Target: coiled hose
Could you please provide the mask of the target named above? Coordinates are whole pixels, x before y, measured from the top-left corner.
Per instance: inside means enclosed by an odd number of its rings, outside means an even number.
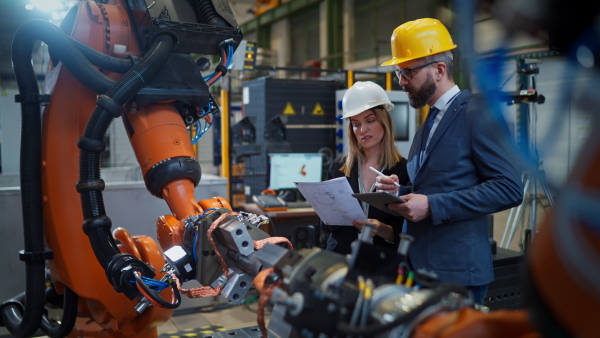
[[[22,257],[26,257],[26,283],[24,297],[16,297],[0,304],[1,323],[16,337],[28,337],[33,335],[41,325],[52,335],[61,336],[63,332],[70,332],[76,316],[76,308],[67,308],[77,304],[77,296],[73,293],[70,301],[65,301],[64,315],[70,318],[64,318],[59,328],[53,327],[44,316],[45,284],[45,259],[51,258],[51,253],[44,247],[41,177],[41,113],[40,104],[47,101],[46,97],[40,94],[31,59],[34,45],[39,40],[45,42],[78,80],[89,88],[100,94],[106,92],[116,82],[99,72],[80,50],[107,69],[125,70],[132,61],[116,61],[110,57],[101,57],[95,52],[81,46],[75,47],[71,38],[56,26],[41,20],[32,20],[22,25],[14,35],[11,52],[14,71],[20,93],[16,98],[21,103],[22,127],[21,131],[20,178],[24,237],[24,253]],[[41,324],[43,319],[48,325]]]
[[[211,0],[197,0],[196,5],[198,16],[199,22],[210,25],[226,27],[230,27],[230,25],[217,13],[215,8]]]
[[[126,266],[135,267],[126,273],[132,274],[134,270],[147,272],[150,268],[138,259],[131,255],[121,254],[111,233],[111,220],[106,216],[102,193],[104,183],[100,176],[100,164],[101,154],[105,148],[104,137],[114,118],[120,116],[124,105],[129,102],[144,85],[146,81],[150,80],[168,59],[174,44],[174,37],[170,34],[166,33],[157,35],[154,39],[152,46],[141,62],[125,74],[103,95],[97,100],[97,105],[89,119],[84,132],[78,143],[80,150],[80,179],[77,185],[77,189],[80,194],[84,220],[84,232],[88,235],[93,250],[99,262],[106,271],[108,278],[118,291],[123,292],[130,298],[134,296],[133,288],[129,289],[133,275],[125,277],[121,271]]]

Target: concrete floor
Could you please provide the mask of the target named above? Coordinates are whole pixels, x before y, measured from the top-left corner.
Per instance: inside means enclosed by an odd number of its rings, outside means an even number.
[[[186,337],[199,337],[204,335],[193,335],[201,332],[208,336],[210,331],[229,331],[237,329],[257,327],[257,312],[258,304],[255,302],[250,304],[236,305],[226,303],[216,308],[210,309],[203,309],[183,311],[176,311],[169,321],[159,326],[158,329],[159,337],[163,338]],[[268,324],[270,317],[270,310],[265,308],[265,322]]]
[[[231,303],[227,303],[225,299],[220,296],[215,300],[216,306],[206,306],[181,310],[176,310],[173,315],[167,322],[157,326],[158,338],[191,338],[195,337],[212,338],[228,337],[235,334],[241,338],[260,337],[260,331],[257,324],[257,313],[258,305],[256,301],[250,302],[246,304],[238,305]],[[268,325],[271,314],[270,306],[265,309],[265,323]],[[36,335],[37,338],[49,338],[48,336],[42,335]],[[9,338],[13,335],[0,335],[1,338]],[[241,329],[248,332],[243,333]]]

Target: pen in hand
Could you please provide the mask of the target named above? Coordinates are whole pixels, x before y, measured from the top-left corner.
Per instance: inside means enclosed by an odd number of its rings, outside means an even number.
[[[386,176],[387,178],[387,175],[385,175],[379,171],[372,167],[369,167],[369,169],[381,176]],[[401,187],[400,184],[394,181],[394,184],[398,187],[400,188]]]

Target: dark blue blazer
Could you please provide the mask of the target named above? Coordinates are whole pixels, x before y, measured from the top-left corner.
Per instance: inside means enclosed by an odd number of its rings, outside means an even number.
[[[435,272],[441,282],[456,282],[466,286],[474,286],[487,284],[494,280],[491,250],[487,234],[486,215],[519,205],[523,199],[523,190],[520,173],[515,166],[517,155],[508,138],[509,133],[506,122],[494,120],[486,109],[482,99],[464,89],[454,100],[445,113],[432,137],[422,166],[418,166],[418,154],[422,137],[422,128],[416,132],[408,157],[407,169],[412,185],[412,193],[428,195],[431,217],[415,223],[407,220],[406,232],[416,238],[408,252],[413,269],[423,268]]]

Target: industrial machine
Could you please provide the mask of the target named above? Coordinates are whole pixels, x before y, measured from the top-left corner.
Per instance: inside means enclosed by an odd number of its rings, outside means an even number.
[[[410,238],[404,237],[398,252],[375,247],[367,242],[370,230],[366,227],[349,258],[315,248],[294,251],[287,239],[270,237],[259,228],[268,218],[236,211],[221,196],[196,202],[192,192],[202,177],[188,130],[219,111],[207,88],[223,75],[242,36],[224,0],[169,1],[110,0],[79,2],[67,16],[60,28],[43,21],[28,22],[17,31],[11,53],[20,93],[15,99],[22,104],[21,182],[25,244],[20,256],[28,268],[25,291],[0,305],[1,324],[17,337],[30,337],[40,329],[51,337],[157,337],[156,326],[168,319],[184,295],[190,297],[223,295],[233,302],[241,303],[252,284],[260,293],[258,323],[264,336],[268,336],[262,311],[267,301],[276,304],[270,331],[277,336],[395,336],[399,337],[538,336],[549,332],[590,338],[598,332],[594,320],[600,310],[599,262],[600,242],[597,208],[589,207],[598,202],[600,157],[600,134],[591,135],[587,147],[588,160],[579,162],[563,203],[559,203],[532,245],[527,264],[525,296],[529,297],[527,310],[484,312],[461,286],[437,283],[436,276],[427,271],[413,271],[405,261]],[[166,201],[172,213],[157,219],[157,242],[142,234],[132,235],[120,224],[113,224],[104,207],[100,163],[107,127],[119,116],[125,124],[149,193]],[[51,57],[44,93],[40,93],[30,61],[33,44],[40,39],[48,45]],[[206,59],[193,60],[191,54],[216,55],[222,57],[213,75],[201,76]],[[49,316],[46,307],[62,307],[62,318],[58,321]],[[197,280],[204,286],[194,289],[183,289],[185,281]]]

